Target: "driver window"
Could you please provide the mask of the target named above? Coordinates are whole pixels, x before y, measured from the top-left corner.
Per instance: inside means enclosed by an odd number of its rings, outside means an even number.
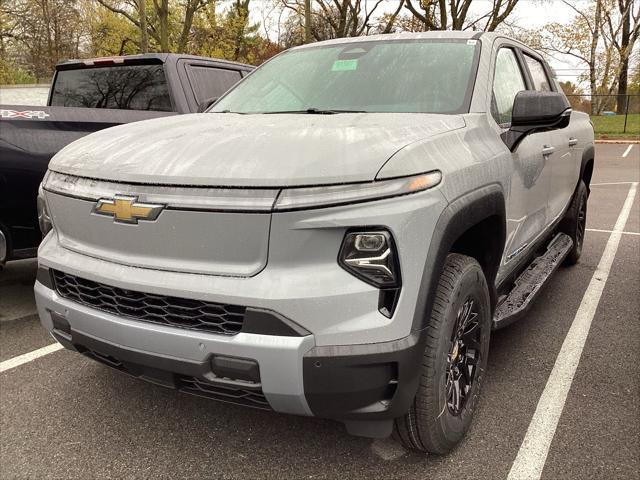
[[[503,48],[498,51],[496,59],[493,87],[493,97],[492,101],[491,112],[494,118],[499,125],[508,127],[511,122],[513,105],[516,94],[521,91],[526,89],[526,85],[515,54],[513,50],[508,48]]]

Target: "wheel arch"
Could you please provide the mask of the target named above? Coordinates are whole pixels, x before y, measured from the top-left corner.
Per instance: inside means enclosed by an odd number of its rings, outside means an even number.
[[[483,268],[489,287],[493,309],[497,298],[495,280],[504,248],[506,236],[506,211],[504,194],[500,185],[492,184],[473,191],[453,201],[444,209],[437,222],[429,248],[420,287],[420,296],[417,303],[411,330],[420,330],[425,328],[432,309],[435,293],[447,254],[451,252],[464,254],[476,258]]]
[[[595,156],[595,150],[593,144],[585,148],[582,155],[580,171],[580,176],[578,181],[583,180],[587,188],[587,192],[590,193],[590,183],[592,178],[594,166]]]

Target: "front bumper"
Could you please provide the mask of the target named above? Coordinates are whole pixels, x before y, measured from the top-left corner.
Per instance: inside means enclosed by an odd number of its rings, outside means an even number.
[[[302,356],[314,346],[313,336],[290,337],[241,333],[233,336],[216,335],[136,321],[86,307],[61,297],[38,280],[35,286],[35,296],[41,322],[64,346],[83,352],[87,350],[133,364],[137,367],[144,367],[174,374],[191,374],[205,381],[214,377],[210,363],[212,355],[252,359],[258,363],[260,370],[260,387],[268,403],[274,410],[301,415],[312,415],[304,396],[302,372]],[[168,380],[160,380],[148,371],[139,376],[172,386]],[[54,323],[63,324],[62,328],[56,328]]]
[[[90,308],[60,296],[44,278],[50,278],[46,268],[41,268],[35,286],[35,295],[41,322],[58,342],[68,349],[78,352],[118,370],[162,386],[222,401],[291,414],[322,417],[344,421],[351,433],[368,436],[387,436],[390,432],[392,419],[402,415],[408,408],[417,387],[420,357],[423,349],[420,335],[413,335],[397,341],[374,344],[329,347],[315,346],[314,335],[296,336],[261,335],[241,332],[233,337],[180,329],[133,320]]]

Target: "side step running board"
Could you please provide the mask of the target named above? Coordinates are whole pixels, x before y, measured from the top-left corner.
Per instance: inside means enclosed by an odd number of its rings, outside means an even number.
[[[514,287],[496,309],[493,320],[493,329],[498,329],[510,324],[518,319],[529,309],[533,300],[563,261],[573,246],[573,241],[569,236],[563,233],[559,233],[552,239],[543,255],[535,258],[523,273],[514,281]]]

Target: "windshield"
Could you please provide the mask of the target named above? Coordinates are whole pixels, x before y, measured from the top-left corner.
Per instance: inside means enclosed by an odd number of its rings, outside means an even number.
[[[474,72],[476,41],[422,40],[393,41],[362,42],[294,49],[276,57],[258,69],[224,97],[212,108],[211,112],[270,113],[305,112],[310,113],[337,113],[341,111],[382,112],[459,113],[467,110]]]
[[[138,65],[112,66],[58,71],[56,75],[51,96],[51,105],[56,106],[139,110],[173,111],[163,65]]]

